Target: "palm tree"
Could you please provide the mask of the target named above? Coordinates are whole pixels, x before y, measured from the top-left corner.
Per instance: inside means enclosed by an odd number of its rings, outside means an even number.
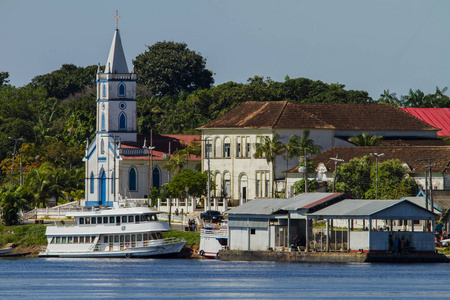
[[[267,163],[272,165],[272,197],[274,197],[274,194],[275,162],[276,157],[284,150],[284,146],[280,140],[280,135],[276,132],[271,139],[269,136],[261,136],[260,138],[261,142],[255,144],[256,151],[254,155],[255,158],[262,158],[262,157],[266,158]]]
[[[288,170],[289,164],[289,159],[291,159],[301,154],[301,141],[300,137],[296,135],[292,135],[288,141],[289,142],[284,145],[284,153],[285,151],[284,157],[286,161],[286,170]],[[285,196],[287,199],[287,174],[285,177]]]
[[[0,205],[2,212],[2,219],[6,226],[17,225],[19,220],[19,215],[20,210],[24,208],[26,204],[25,200],[19,196],[14,187],[11,187],[4,190],[0,190]]]
[[[166,159],[165,158],[165,163],[163,167],[165,169],[176,174],[180,172],[183,168],[185,164],[185,156],[178,151],[175,151],[172,155]]]
[[[189,144],[185,144],[184,141],[181,141],[181,146],[184,148],[181,150],[179,150],[179,153],[184,155],[185,157],[186,162],[186,166],[188,166],[190,156],[192,155],[196,155],[197,156],[201,154],[201,144],[193,140]]]
[[[299,147],[300,153],[304,153],[305,168],[306,172],[304,175],[305,179],[305,183],[307,186],[308,182],[308,169],[307,165],[306,160],[307,153],[312,154],[317,154],[321,152],[321,146],[315,144],[313,139],[311,138],[310,137],[310,131],[309,129],[305,129],[302,133],[302,137],[301,138]],[[300,157],[299,159],[299,164],[300,162]]]
[[[373,134],[369,134],[364,132],[349,138],[348,141],[358,146],[375,146],[379,144],[383,139],[383,137],[381,136],[376,136]]]

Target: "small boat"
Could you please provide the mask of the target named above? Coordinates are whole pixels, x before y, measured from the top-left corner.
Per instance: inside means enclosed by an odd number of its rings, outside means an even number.
[[[114,207],[97,208],[90,211],[69,213],[65,216],[75,218],[75,225],[63,225],[55,222],[55,226],[48,226],[46,233],[48,245],[42,248],[39,257],[87,257],[94,258],[105,257],[109,258],[126,257],[142,258],[147,257],[170,257],[178,255],[186,242],[184,239],[170,238],[163,238],[162,233],[171,230],[168,223],[159,221],[157,215],[161,213],[152,210],[148,207],[139,207],[115,203]]]
[[[200,239],[199,254],[205,257],[210,258],[219,258],[219,251],[227,248],[228,244],[228,227],[226,221],[223,221],[217,224],[209,224],[202,228],[200,232]]]
[[[0,249],[0,257],[3,256],[5,256],[9,254],[14,251],[14,244],[12,243],[8,243],[4,248]]]

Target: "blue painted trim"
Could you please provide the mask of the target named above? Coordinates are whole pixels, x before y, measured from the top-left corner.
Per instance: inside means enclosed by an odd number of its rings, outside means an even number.
[[[106,157],[99,157],[98,160],[98,162],[106,162]]]
[[[113,102],[122,101],[127,102],[125,101],[133,102],[137,102],[137,100],[135,99],[103,99],[103,100],[101,99],[97,99],[96,102],[106,102],[110,101]]]
[[[123,130],[125,131],[96,131],[96,134],[114,133],[139,133],[136,131],[127,131]]]
[[[128,82],[135,82],[138,80],[130,79],[100,79],[98,80],[97,78],[96,82],[115,82],[119,81]]]
[[[87,156],[86,159],[87,157],[88,161],[94,152],[96,148],[96,144]]]

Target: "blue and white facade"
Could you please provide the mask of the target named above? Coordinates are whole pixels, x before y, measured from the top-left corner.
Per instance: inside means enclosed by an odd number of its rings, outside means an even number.
[[[116,196],[127,191],[121,191],[120,174],[122,157],[118,154],[121,142],[137,142],[136,109],[136,75],[133,68],[131,74],[128,70],[118,28],[116,28],[105,69],[103,74],[99,68],[96,78],[97,86],[97,113],[96,136],[92,142],[87,144],[86,152],[84,160],[86,164],[85,206],[91,206],[102,205],[113,206],[113,201],[117,200]],[[135,183],[131,182],[122,186],[126,187]],[[128,169],[123,172],[128,173]]]

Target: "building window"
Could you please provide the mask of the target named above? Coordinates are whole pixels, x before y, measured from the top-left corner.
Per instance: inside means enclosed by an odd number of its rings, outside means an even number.
[[[160,169],[158,167],[154,167],[152,177],[152,187],[156,188],[160,188],[161,184],[160,182],[161,174],[160,176],[161,172]]]
[[[224,144],[224,157],[230,157],[230,143],[229,141],[225,141]]]
[[[241,143],[237,143],[236,148],[236,157],[241,157]]]
[[[95,181],[94,174],[95,173],[91,172],[90,179],[90,193],[93,194],[94,192],[94,187]]]
[[[206,151],[205,156],[211,158],[212,156],[212,145],[210,141],[211,140],[207,140],[206,144],[206,148],[205,151]]]
[[[261,193],[260,192],[261,184],[260,184],[261,182],[259,178],[257,179],[256,180],[256,197],[260,197]]]
[[[106,97],[106,86],[107,85],[103,84],[102,91],[102,96],[105,97]]]
[[[120,84],[119,82],[118,89],[118,96],[121,97],[125,97],[126,93],[126,86],[122,81]]]
[[[246,146],[246,156],[245,154],[246,157],[250,157],[250,143],[247,143]]]
[[[105,152],[105,146],[104,141],[105,140],[101,139],[101,148],[100,146],[101,150],[101,154],[104,154]]]
[[[115,175],[114,170],[111,174],[111,194],[114,194],[114,187],[115,181],[115,177],[114,177]]]
[[[256,231],[256,229],[254,228],[252,228],[250,229],[251,233],[250,231],[251,235],[255,235]]]
[[[223,192],[223,196],[226,197],[231,197],[231,180],[230,173],[226,172],[228,173],[224,173],[224,177]]]
[[[126,119],[126,115],[123,111],[119,116],[119,130],[124,131],[122,130],[126,130],[126,123],[127,123]]]
[[[101,130],[104,131],[105,129],[105,115],[106,114],[102,113],[101,122]]]
[[[131,167],[129,170],[129,190],[132,191],[137,191],[137,172],[135,167]]]

